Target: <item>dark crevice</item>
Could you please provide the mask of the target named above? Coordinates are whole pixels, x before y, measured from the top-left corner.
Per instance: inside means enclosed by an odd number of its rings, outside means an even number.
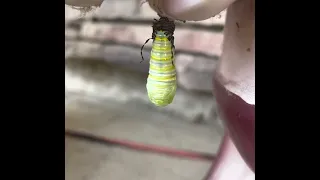
[[[137,50],[140,54],[140,49],[142,45],[137,44],[128,42],[119,42],[112,40],[106,40],[102,41],[97,39],[87,38],[80,38],[82,37],[73,38],[65,37],[65,40],[68,41],[85,42],[87,43],[98,44],[106,46],[111,45],[117,45],[125,47],[137,48]],[[188,50],[184,50],[176,49],[175,52],[176,55],[180,53],[191,55],[214,60],[218,60],[220,56],[216,55],[210,55],[200,52],[191,52]],[[142,51],[146,52],[151,51],[151,47],[144,47],[144,50]]]
[[[151,28],[153,21],[153,19],[140,19],[120,18],[103,18],[93,17],[90,19],[83,19],[71,20],[66,26],[70,28],[76,28],[76,29],[80,28],[79,25],[81,26],[81,22],[82,23],[86,21],[91,21],[94,23],[103,23],[118,24],[137,25],[147,25]],[[211,25],[206,25],[190,23],[182,23],[177,21],[176,24],[176,28],[190,29],[193,30],[203,30],[213,32],[222,32],[224,27],[225,26],[217,24]]]

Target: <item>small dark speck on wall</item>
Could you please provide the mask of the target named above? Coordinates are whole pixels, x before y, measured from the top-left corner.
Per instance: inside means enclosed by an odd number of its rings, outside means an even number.
[[[237,21],[236,24],[238,32],[239,32],[240,28],[239,23]]]
[[[247,52],[250,52],[252,50],[249,48],[247,48]]]

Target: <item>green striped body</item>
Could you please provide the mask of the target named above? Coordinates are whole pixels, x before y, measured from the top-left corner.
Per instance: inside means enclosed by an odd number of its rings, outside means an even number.
[[[172,47],[171,43],[166,36],[162,31],[158,31],[155,38],[153,42],[150,60],[149,76],[148,77],[146,86],[149,98],[151,102],[157,106],[163,107],[168,105],[173,101],[176,91],[177,86],[176,81],[176,72],[175,68],[173,64],[174,56],[172,56]]]

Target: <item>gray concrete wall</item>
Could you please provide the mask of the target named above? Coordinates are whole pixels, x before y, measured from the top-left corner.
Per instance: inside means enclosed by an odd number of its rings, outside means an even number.
[[[148,61],[141,63],[140,50],[141,45],[151,36],[152,29],[151,27],[153,18],[157,18],[157,15],[149,8],[147,4],[144,4],[141,9],[137,9],[137,1],[129,0],[108,0],[108,3],[103,3],[101,7],[89,13],[81,19],[79,11],[66,7],[66,91],[81,93],[99,98],[118,101],[122,103],[136,103],[153,108],[160,112],[173,114],[182,117],[191,122],[195,122],[214,123],[218,120],[214,98],[211,93],[212,88],[211,85],[212,73],[221,54],[221,45],[223,38],[223,27],[225,19],[225,12],[222,13],[205,21],[197,22],[177,23],[175,34],[176,57],[175,61],[177,70],[178,84],[179,88],[173,103],[165,108],[160,108],[154,107],[149,101],[146,92],[145,86],[148,70]],[[145,59],[148,59],[150,53],[151,41],[143,52]]]

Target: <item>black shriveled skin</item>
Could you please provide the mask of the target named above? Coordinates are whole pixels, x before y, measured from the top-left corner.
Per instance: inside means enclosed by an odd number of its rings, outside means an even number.
[[[174,21],[169,20],[167,17],[161,17],[161,15],[159,20],[155,19],[154,20],[152,27],[153,28],[152,37],[147,40],[141,48],[141,54],[142,60],[140,63],[144,60],[142,53],[143,48],[146,43],[151,39],[153,39],[154,40],[158,31],[164,31],[164,33],[167,37],[169,41],[170,41],[172,45],[172,49],[173,49],[175,48],[174,43],[174,37],[173,35],[175,30],[175,26]],[[173,50],[172,51],[172,58],[173,56]]]

